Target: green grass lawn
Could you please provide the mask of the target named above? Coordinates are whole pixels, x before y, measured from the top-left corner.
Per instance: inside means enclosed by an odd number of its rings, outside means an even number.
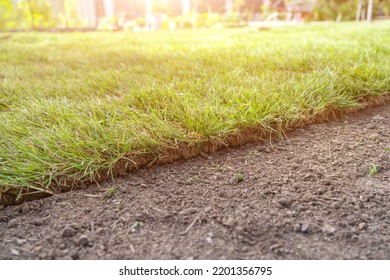
[[[310,115],[320,115],[328,110],[340,110],[361,106],[361,100],[367,96],[382,96],[390,93],[390,22],[370,24],[338,24],[281,28],[262,31],[248,29],[208,30],[144,33],[19,33],[0,41],[0,193],[11,190],[52,190],[65,182],[85,180],[100,170],[114,167],[120,158],[131,161],[134,156],[152,154],[157,156],[167,149],[209,141],[224,141],[228,136],[249,128],[275,129],[278,123],[281,130]]]

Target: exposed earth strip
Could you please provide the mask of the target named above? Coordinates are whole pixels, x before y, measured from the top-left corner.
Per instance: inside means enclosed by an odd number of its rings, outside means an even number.
[[[286,138],[276,143],[262,143],[224,150],[210,155],[203,154],[196,158],[141,170],[112,182],[104,183],[15,206],[0,206],[0,259],[390,259],[390,150],[390,104],[383,106],[369,109],[352,114],[333,122],[313,125],[288,134]]]

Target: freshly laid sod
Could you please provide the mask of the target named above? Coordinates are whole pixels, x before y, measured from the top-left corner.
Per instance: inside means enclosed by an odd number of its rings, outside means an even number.
[[[69,34],[43,33],[12,34],[11,38],[0,41],[0,193],[12,190],[52,190],[70,182],[80,182],[103,170],[111,170],[120,159],[131,161],[135,156],[150,155],[158,156],[167,149],[199,144],[206,141],[220,141],[247,128],[283,129],[308,116],[320,115],[328,110],[341,110],[360,106],[364,96],[383,96],[390,93],[390,22],[370,24],[338,24],[281,28],[262,31],[251,29],[229,30],[205,30],[145,33],[73,33]]]

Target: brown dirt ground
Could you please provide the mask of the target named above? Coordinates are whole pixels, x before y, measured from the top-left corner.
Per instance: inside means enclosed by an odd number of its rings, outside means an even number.
[[[112,182],[95,185],[16,206],[0,206],[0,259],[390,259],[390,152],[385,149],[390,147],[390,103],[384,106],[368,109],[326,124],[319,124],[296,130],[277,143],[261,143],[223,151],[210,155],[203,154],[196,158],[141,170]],[[380,164],[378,173],[369,177],[370,164]]]

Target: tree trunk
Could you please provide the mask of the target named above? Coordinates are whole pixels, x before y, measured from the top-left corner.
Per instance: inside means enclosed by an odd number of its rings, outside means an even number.
[[[30,15],[31,17],[31,24],[33,31],[35,28],[35,20],[34,13],[32,5],[31,0],[26,1],[28,2]]]
[[[69,22],[68,17],[67,8],[65,4],[65,0],[61,0],[62,6],[64,13],[65,24],[65,28],[68,29],[69,27]]]
[[[355,20],[358,21],[360,20],[362,8],[362,2],[359,2],[358,5],[357,9],[356,16]]]
[[[153,24],[152,11],[152,5],[151,0],[145,0],[145,7],[146,15],[145,13],[146,28],[149,30],[153,30],[154,28]]]
[[[233,10],[233,0],[225,0],[225,12],[226,14],[230,14]]]
[[[373,5],[373,0],[369,0],[368,4],[367,17],[367,21],[370,22],[372,21],[372,17]]]
[[[185,15],[189,14],[191,10],[191,4],[190,0],[183,0],[181,1],[182,5],[182,14]]]

